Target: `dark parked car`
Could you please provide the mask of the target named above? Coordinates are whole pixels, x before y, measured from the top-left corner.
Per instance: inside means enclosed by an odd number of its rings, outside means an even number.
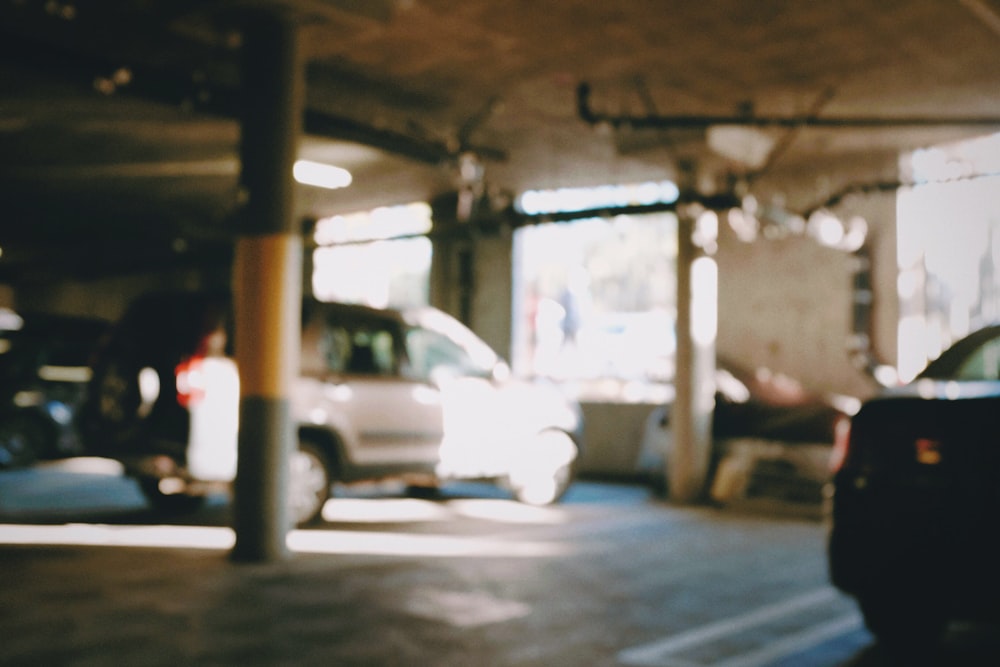
[[[823,490],[829,478],[828,462],[836,423],[857,408],[857,398],[817,393],[806,389],[795,379],[762,367],[752,368],[725,358],[718,358],[715,376],[715,398],[712,426],[713,445],[706,494],[713,502],[724,503],[743,499],[766,498],[821,505]],[[637,464],[638,472],[657,490],[664,492],[666,457],[673,446],[669,404],[652,410],[646,422]]]
[[[1000,608],[1000,546],[995,533],[1000,501],[1000,326],[989,326],[957,342],[934,361],[911,383],[887,390],[867,402],[839,434],[835,450],[831,533],[829,537],[829,566],[833,584],[856,599],[870,631],[887,644],[921,644],[939,638],[951,620],[995,617]]]
[[[333,483],[399,478],[423,488],[452,479],[492,480],[507,486],[518,500],[536,505],[558,501],[570,484],[578,455],[582,424],[579,406],[550,386],[521,382],[509,377],[509,368],[490,347],[457,320],[434,308],[384,309],[306,300],[302,312],[301,369],[291,395],[292,416],[298,424],[298,447],[291,462],[290,505],[296,523],[306,523],[319,516]],[[121,461],[154,504],[186,506],[211,491],[224,489],[236,473],[239,390],[237,370],[229,351],[230,310],[227,295],[191,292],[148,294],[132,304],[98,353],[80,423],[90,452]]]
[[[89,363],[100,336],[107,330],[108,322],[99,319],[44,313],[27,313],[15,314],[7,311],[5,321],[7,325],[0,330],[0,467],[14,467],[26,465],[40,459],[51,459],[77,455],[83,451],[74,422],[91,374]]]

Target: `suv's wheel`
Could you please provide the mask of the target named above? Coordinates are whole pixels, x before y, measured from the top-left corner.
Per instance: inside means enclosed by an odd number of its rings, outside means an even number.
[[[291,458],[290,464],[288,505],[294,525],[307,525],[316,521],[321,517],[323,507],[329,498],[332,479],[329,461],[322,449],[315,443],[305,439],[300,439],[298,448]]]
[[[523,503],[533,505],[546,505],[554,503],[563,497],[573,480],[578,452],[577,446],[571,436],[564,432],[556,430],[547,430],[537,435],[530,449],[530,456],[525,457],[508,475],[507,482],[516,499]]]

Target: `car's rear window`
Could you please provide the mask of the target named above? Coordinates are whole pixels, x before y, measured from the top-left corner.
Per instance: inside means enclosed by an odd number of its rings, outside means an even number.
[[[976,332],[956,343],[935,360],[920,374],[919,378],[969,381],[1000,380],[1000,327],[990,327]]]

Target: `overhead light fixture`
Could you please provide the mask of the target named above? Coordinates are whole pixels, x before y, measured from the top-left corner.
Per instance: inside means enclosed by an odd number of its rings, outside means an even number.
[[[835,248],[839,246],[845,235],[845,230],[843,222],[831,212],[825,209],[819,209],[811,214],[808,220],[808,233],[821,244],[828,247]]]
[[[552,190],[529,190],[519,196],[516,206],[524,215],[539,215],[605,209],[623,208],[633,206],[650,206],[660,204],[672,204],[677,202],[680,193],[677,185],[671,181],[662,181],[617,185],[606,185],[595,187],[563,188]]]
[[[779,202],[762,205],[750,194],[743,198],[741,207],[731,209],[727,212],[726,219],[731,229],[741,241],[751,243],[761,237],[772,240],[805,235],[826,247],[851,253],[859,251],[865,244],[869,231],[868,223],[862,216],[856,215],[845,221],[828,209],[822,208],[813,211],[806,220],[801,216],[790,212]]]
[[[808,234],[822,245],[831,248],[848,252],[856,252],[862,248],[867,238],[869,229],[867,221],[863,217],[856,215],[845,221],[826,209],[819,209],[811,214],[808,221]]]
[[[713,125],[708,128],[706,135],[707,146],[721,156],[734,160],[752,169],[759,169],[766,165],[769,158],[776,145],[776,139],[767,133],[752,127],[744,126],[731,126]]]
[[[293,175],[296,181],[302,184],[328,189],[337,189],[349,186],[352,182],[352,176],[350,172],[340,167],[323,163],[306,160],[297,160],[293,168]]]

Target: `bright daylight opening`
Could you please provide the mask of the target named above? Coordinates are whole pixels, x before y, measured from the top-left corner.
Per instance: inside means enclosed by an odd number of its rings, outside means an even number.
[[[408,205],[378,208],[374,210],[322,219],[317,222],[314,238],[318,246],[313,255],[313,293],[320,301],[341,301],[381,307],[391,306],[400,307],[426,305],[429,297],[429,283],[432,249],[431,241],[425,236],[431,227],[431,208],[423,202]]]
[[[543,224],[517,229],[514,240],[514,274],[512,366],[518,375],[555,380],[582,399],[615,402],[666,401],[673,376],[677,238],[677,220],[673,213],[644,214],[582,219],[567,223]]]
[[[524,193],[518,198],[517,207],[529,216],[544,213],[559,213],[660,204],[671,204],[676,202],[679,196],[679,190],[676,184],[669,181],[619,185],[607,185],[589,188],[564,188],[553,190],[531,190]]]
[[[898,336],[898,369],[900,381],[909,381],[953,342],[970,332],[1000,318],[1000,133],[991,136],[918,151],[904,158],[901,170],[905,179],[917,184],[900,191],[897,202],[897,242],[899,315]]]
[[[569,392],[585,400],[624,402],[664,402],[671,397],[675,344],[677,221],[672,211],[646,214],[580,219],[571,222],[532,225],[518,229],[514,236],[511,364],[515,375],[558,382]],[[426,234],[431,230],[431,208],[424,202],[321,219],[315,227],[313,290],[318,299],[361,303],[378,307],[428,304],[432,245]],[[670,204],[677,200],[677,185],[668,181],[526,192],[518,200],[518,208],[527,213],[587,211],[602,208]],[[705,264],[701,273],[706,313],[714,310],[716,284],[713,265]],[[704,324],[714,330],[714,317]]]

